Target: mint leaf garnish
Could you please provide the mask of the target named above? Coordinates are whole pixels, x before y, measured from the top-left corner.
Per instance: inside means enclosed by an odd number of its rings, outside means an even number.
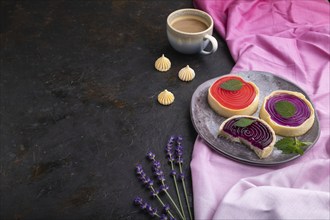
[[[296,110],[295,106],[290,102],[288,101],[279,101],[275,103],[275,109],[277,113],[281,115],[281,116],[285,118],[289,118],[293,116],[295,114]]]
[[[225,82],[221,83],[220,87],[223,89],[231,91],[236,91],[241,89],[243,85],[243,83],[239,80],[235,79],[231,79]]]
[[[236,121],[234,125],[238,127],[246,127],[252,124],[255,120],[247,118],[241,118],[237,121]]]
[[[311,142],[303,142],[299,140],[296,137],[292,138],[286,137],[276,142],[275,147],[278,149],[283,151],[283,153],[287,154],[296,153],[301,155],[304,153],[304,149],[301,148],[303,147],[312,144]]]

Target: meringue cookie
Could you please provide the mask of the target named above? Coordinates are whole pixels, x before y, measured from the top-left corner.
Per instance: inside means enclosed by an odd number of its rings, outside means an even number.
[[[188,81],[192,81],[194,79],[195,75],[195,71],[187,65],[187,66],[183,68],[179,71],[178,76],[180,79],[180,80],[188,82]]]
[[[155,68],[159,71],[164,72],[168,71],[171,67],[171,63],[169,59],[168,58],[164,56],[164,53],[162,56],[155,61]]]
[[[172,92],[169,91],[165,89],[165,90],[160,93],[159,92],[158,98],[158,102],[163,105],[169,105],[173,103],[175,98]]]

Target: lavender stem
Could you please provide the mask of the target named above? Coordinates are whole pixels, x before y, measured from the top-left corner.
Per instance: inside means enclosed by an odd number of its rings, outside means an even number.
[[[189,204],[187,193],[185,183],[184,178],[182,178],[182,183],[184,191],[186,201],[188,209],[189,215],[191,220],[193,219],[192,216],[191,210]],[[182,171],[182,167],[180,162],[179,165],[179,169],[181,174],[183,173]]]
[[[163,207],[165,206],[165,205],[158,195],[157,193],[156,197]],[[169,215],[173,218],[175,217],[173,215],[169,210],[167,211]],[[151,186],[152,191],[154,191],[155,193],[155,189]]]
[[[173,178],[176,190],[177,195],[179,202],[182,213],[184,217],[185,218],[186,218],[183,207],[180,194],[179,195],[179,191],[177,183],[176,176],[173,177]],[[171,162],[171,167],[173,171],[174,169],[174,165],[172,161]]]
[[[167,191],[168,190],[164,190],[164,191],[172,203],[176,209],[181,218],[181,219],[186,220],[185,216],[184,218],[180,211],[176,204],[175,203],[170,195]]]

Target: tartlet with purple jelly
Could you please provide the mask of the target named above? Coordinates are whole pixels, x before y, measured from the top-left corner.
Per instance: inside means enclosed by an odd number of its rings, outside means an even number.
[[[302,93],[284,90],[277,90],[272,92],[269,96],[265,97],[265,98],[260,110],[259,116],[271,126],[277,135],[289,137],[293,137],[300,136],[304,134],[312,127],[314,123],[315,117],[314,109],[312,105],[306,98]]]
[[[255,152],[259,158],[263,159],[268,157],[272,153],[276,140],[276,136],[274,130],[263,120],[253,116],[243,115],[239,115],[237,116],[233,116],[225,120],[220,126],[219,131],[219,135],[223,136],[227,138],[232,141],[241,143],[245,145]]]

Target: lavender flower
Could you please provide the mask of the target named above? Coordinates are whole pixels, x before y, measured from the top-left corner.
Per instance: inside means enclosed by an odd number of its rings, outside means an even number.
[[[165,185],[161,185],[159,189],[161,190],[159,191],[164,191],[164,192],[168,190],[169,188],[169,186]]]
[[[146,184],[148,188],[151,188],[153,185],[153,180],[149,179],[147,183]]]
[[[171,136],[165,148],[165,149],[169,162],[173,162],[174,160],[173,154],[174,155],[173,149],[173,145],[176,138],[173,136]]]
[[[153,170],[156,177],[157,175],[158,180],[163,184],[165,180],[165,177],[163,171],[161,170],[161,166],[160,162],[155,159],[155,154],[152,152],[148,152],[147,154],[147,158],[152,161],[153,161]]]
[[[185,177],[184,173],[180,173],[179,176],[182,182],[185,178]]]
[[[157,176],[158,179],[161,183],[162,184],[164,185],[165,179],[164,173],[161,169],[161,165],[159,161],[155,160],[155,157],[153,160],[153,169],[155,176]]]
[[[146,187],[150,189],[153,188],[153,184],[154,184],[153,180],[149,177],[147,176],[143,169],[141,164],[137,164],[136,167],[136,172],[138,176],[138,178],[142,183],[146,185]]]
[[[161,167],[161,165],[159,161],[154,160],[153,162],[153,166],[154,170],[159,170]]]
[[[166,153],[168,160],[169,163],[171,167],[171,173],[170,173],[173,178],[173,179],[175,186],[177,196],[183,217],[185,218],[184,211],[180,195],[177,183],[176,176],[177,174],[174,167],[175,155],[176,151],[174,148],[175,143],[177,143],[178,137],[172,136],[171,136],[165,148]],[[179,140],[181,140],[180,137]]]
[[[148,204],[145,202],[143,202],[140,206],[142,210],[143,210],[147,209]]]
[[[170,210],[170,205],[169,204],[165,204],[163,207],[164,211],[166,212]]]
[[[136,197],[134,201],[135,204],[139,206],[142,210],[145,210],[148,214],[152,216],[156,216],[160,218],[160,217],[157,212],[157,209],[156,208],[152,208],[152,206],[146,202],[145,203],[141,197]]]
[[[155,154],[154,153],[150,151],[150,152],[147,153],[147,158],[153,161],[154,159],[155,161]]]
[[[157,197],[159,193],[159,190],[153,190],[155,191],[151,191],[151,195],[154,197]]]
[[[155,216],[159,217],[158,213],[156,212],[158,212],[157,208],[153,208],[149,205],[147,208],[147,213],[148,211],[149,215],[153,216],[151,217]]]
[[[177,174],[175,170],[172,170],[170,174],[175,178],[175,177]]]
[[[179,145],[183,145],[182,144],[183,139],[181,135],[179,135],[179,137],[178,135],[176,139],[177,145],[181,146]]]
[[[140,197],[136,197],[134,201],[135,204],[137,205],[141,205],[143,203],[143,199]]]
[[[168,220],[167,215],[166,214],[162,214],[160,217],[160,220]]]
[[[164,193],[172,203],[176,210],[182,220],[186,220],[185,212],[183,208],[179,191],[177,183],[177,177],[181,180],[185,195],[188,209],[191,220],[192,216],[190,209],[187,196],[185,184],[185,177],[182,170],[183,162],[183,150],[184,148],[182,144],[183,140],[182,136],[171,136],[168,141],[165,147],[166,157],[171,168],[170,174],[173,178],[175,185],[177,195],[181,210],[177,206],[169,193],[169,186],[165,182],[165,175],[161,167],[160,161],[156,160],[156,155],[150,151],[146,153],[146,158],[152,162],[152,168],[153,178],[159,180],[159,187],[156,191],[154,181],[145,173],[141,164],[136,164],[136,173],[139,179],[150,191],[153,198],[157,198],[161,205],[164,212],[162,215],[158,214],[157,209],[152,207],[151,205],[146,202],[145,203],[141,197],[135,197],[134,203],[151,216],[155,216],[163,220],[175,220],[175,219],[170,210],[169,204],[164,204],[160,197],[161,196],[160,192]],[[177,172],[176,168],[177,166],[179,170]]]
[[[178,165],[179,164],[183,164],[183,158],[182,157],[178,157],[177,160]]]
[[[179,172],[180,170],[179,176],[182,182],[182,185],[184,190],[185,198],[187,205],[190,218],[191,219],[192,219],[192,215],[189,204],[186,188],[185,183],[185,177],[182,170],[183,160],[183,148],[182,144],[183,138],[180,136],[178,136],[176,140],[176,145],[175,149],[176,157],[176,161],[179,166]]]
[[[183,155],[183,146],[181,145],[177,145],[175,149],[176,154],[177,158],[177,162],[178,164],[181,163],[182,165],[183,161],[182,157]]]
[[[136,172],[138,176],[138,179],[149,189],[150,189],[152,196],[157,198],[160,203],[164,206],[164,204],[163,202],[158,195],[159,194],[159,190],[155,190],[153,186],[154,184],[153,180],[149,177],[145,173],[141,164],[137,164],[136,167]],[[151,210],[151,209],[146,202],[145,204],[141,198],[136,198],[135,201],[138,205],[139,204],[141,209],[147,210],[149,214],[154,216],[155,210]],[[160,169],[160,163],[156,161],[156,168]],[[169,188],[167,187],[165,187],[160,190],[163,191],[165,190],[165,193],[168,194],[166,190]],[[164,184],[165,178],[162,172],[161,175],[163,177],[158,177],[160,178],[164,178],[164,181],[162,181],[162,184]],[[172,218],[173,216],[172,214],[169,210],[168,213]],[[151,154],[147,153],[154,159],[154,157],[152,153]]]
[[[147,153],[147,158],[153,162],[153,166],[152,167],[154,175],[155,175],[160,182],[161,184],[159,190],[165,193],[172,203],[176,209],[182,219],[185,219],[184,212],[183,214],[183,209],[180,211],[169,193],[168,194],[169,186],[165,184],[165,177],[164,173],[161,168],[161,164],[160,162],[156,160],[155,155],[154,153],[150,152]],[[174,136],[170,141],[174,143]]]
[[[142,175],[144,172],[141,164],[137,164],[136,167],[136,172],[138,175]]]

